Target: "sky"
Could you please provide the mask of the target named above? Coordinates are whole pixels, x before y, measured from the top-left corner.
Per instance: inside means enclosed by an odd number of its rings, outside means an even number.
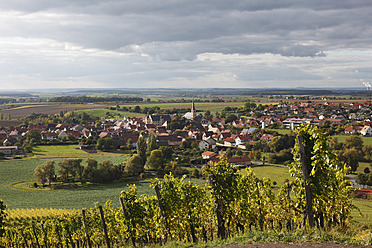
[[[71,88],[289,88],[303,87],[332,88],[364,87],[363,83],[372,82],[372,1],[364,0],[179,0],[31,0],[12,0],[0,2],[0,89]]]

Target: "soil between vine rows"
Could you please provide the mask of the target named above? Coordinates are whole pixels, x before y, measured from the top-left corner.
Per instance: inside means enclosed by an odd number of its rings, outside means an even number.
[[[359,248],[372,247],[371,245],[366,246],[354,245],[340,244],[336,243],[324,242],[296,242],[294,243],[253,243],[241,244],[235,243],[224,245],[213,247],[216,248],[283,248],[287,247],[316,248],[321,248],[325,247],[330,248]]]

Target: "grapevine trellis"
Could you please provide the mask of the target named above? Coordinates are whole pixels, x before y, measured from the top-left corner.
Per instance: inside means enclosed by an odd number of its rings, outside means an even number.
[[[102,247],[143,246],[147,244],[162,244],[170,240],[188,242],[205,242],[218,238],[228,238],[252,229],[259,230],[269,229],[278,230],[305,227],[304,215],[307,206],[304,195],[304,182],[300,175],[301,165],[295,163],[300,162],[298,146],[294,147],[295,162],[292,166],[292,172],[296,179],[292,182],[287,181],[274,195],[269,179],[258,179],[249,167],[244,173],[238,171],[225,160],[204,167],[203,172],[207,179],[204,185],[197,185],[188,180],[167,175],[162,179],[155,179],[151,185],[156,192],[156,196],[138,195],[136,185],[131,185],[127,191],[122,191],[119,198],[120,207],[112,207],[110,200],[106,205],[71,213],[65,216],[39,217],[15,217],[6,219],[4,236],[0,238],[0,244],[9,247]],[[315,223],[322,228],[326,222],[329,226],[339,224],[346,225],[350,220],[350,210],[352,206],[347,197],[348,189],[344,179],[345,171],[336,165],[337,159],[330,154],[318,151],[325,145],[322,134],[315,129],[303,131],[305,127],[299,131],[309,143],[315,144],[318,150],[312,154],[308,162],[315,171],[309,169],[308,183],[313,194],[314,214]],[[329,181],[324,182],[329,193],[325,194],[320,191],[321,182],[310,178],[318,174]],[[332,162],[331,167],[326,163],[326,159]],[[327,175],[319,174],[327,171]]]

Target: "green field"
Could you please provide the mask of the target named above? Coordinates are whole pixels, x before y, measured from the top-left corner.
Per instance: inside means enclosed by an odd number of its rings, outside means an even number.
[[[104,185],[98,185],[85,188],[80,188],[68,190],[40,191],[23,191],[11,189],[11,184],[18,182],[32,180],[33,178],[34,169],[39,165],[44,163],[49,160],[43,159],[34,159],[30,160],[4,160],[0,161],[0,196],[8,207],[9,208],[87,208],[93,207],[95,202],[103,204],[108,200],[114,200],[116,203],[116,207],[119,204],[117,200],[120,192],[126,188],[127,183]],[[144,193],[153,194],[152,189],[148,187],[150,183],[148,181],[144,181],[136,183],[140,193]],[[110,160],[115,164],[121,163],[124,160],[120,157],[106,157],[102,158],[95,158],[97,161]],[[54,160],[58,162],[59,158]]]
[[[372,137],[358,136],[363,140],[363,144],[366,145],[372,145]],[[338,142],[344,142],[347,137],[349,137],[349,135],[337,135],[333,136],[330,137],[336,137],[338,138]]]
[[[290,135],[292,130],[290,129],[264,129],[270,131],[275,131],[279,133],[281,135]]]
[[[84,112],[86,113],[90,116],[94,118],[101,118],[105,117],[107,112],[109,112],[111,117],[113,117],[117,119],[120,119],[125,116],[126,117],[136,118],[137,117],[144,114],[129,112],[119,111],[115,110],[101,109],[85,109],[87,110],[83,110],[73,111],[76,113],[80,113]]]
[[[79,145],[46,145],[44,146],[37,146],[33,148],[33,153],[29,158],[37,159],[52,158],[76,158],[99,157],[105,157],[122,156],[126,157],[126,156],[120,153],[114,152],[107,152],[97,151],[97,153],[91,153],[83,152],[85,151],[79,149]]]
[[[279,187],[283,184],[284,184],[285,179],[287,179],[291,180],[291,178],[289,174],[288,168],[272,166],[268,166],[264,165],[266,166],[257,166],[252,168],[253,172],[255,173],[258,178],[270,178],[272,184],[275,180],[277,184],[277,187]]]

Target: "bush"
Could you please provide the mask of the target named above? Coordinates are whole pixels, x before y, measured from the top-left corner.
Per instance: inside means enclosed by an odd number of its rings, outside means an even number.
[[[197,178],[201,177],[200,176],[200,173],[198,169],[195,168],[192,173],[192,177]]]

